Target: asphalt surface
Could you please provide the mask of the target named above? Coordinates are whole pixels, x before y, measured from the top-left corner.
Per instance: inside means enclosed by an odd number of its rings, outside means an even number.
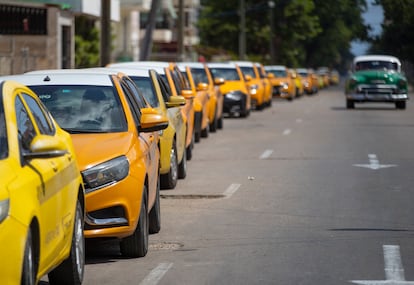
[[[277,284],[282,285],[395,284],[414,284],[414,177],[413,173],[414,165],[414,117],[413,106],[408,102],[406,110],[397,110],[392,104],[356,104],[356,110],[346,110],[342,86],[332,86],[313,96],[304,96],[291,102],[274,99],[272,107],[261,111],[255,111],[247,118],[224,118],[224,128],[195,144],[193,159],[189,161],[187,177],[179,181],[176,189],[161,191],[162,227],[160,233],[150,236],[150,248],[147,256],[139,259],[127,259],[120,256],[118,242],[88,242],[84,284],[140,284],[144,285],[191,284]]]

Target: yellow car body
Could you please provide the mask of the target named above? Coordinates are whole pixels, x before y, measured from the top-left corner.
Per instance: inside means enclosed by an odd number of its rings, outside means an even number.
[[[225,81],[223,79],[221,80],[214,81],[209,69],[205,63],[197,62],[182,62],[177,65],[182,65],[190,67],[193,79],[196,86],[200,86],[200,82],[201,83],[207,84],[208,102],[208,110],[209,132],[214,132],[218,129],[221,129],[223,126],[223,96],[221,92],[219,86]]]
[[[273,74],[273,78],[270,78],[270,82],[273,87],[273,97],[278,97],[289,100],[289,101],[293,100],[296,96],[296,86],[286,66],[280,65],[269,65],[265,67],[265,71],[266,70],[268,74]]]
[[[210,121],[209,120],[210,107],[209,102],[210,97],[208,91],[208,87],[207,83],[202,82],[196,83],[193,74],[192,68],[182,63],[176,63],[181,72],[190,84],[193,94],[195,94],[194,103],[194,122],[195,142],[199,142],[201,137],[205,138],[208,137]]]
[[[253,62],[247,61],[234,61],[233,63],[237,64],[245,76],[250,76],[249,80],[247,81],[247,85],[250,95],[251,99],[251,103],[256,110],[261,110],[265,107],[266,103],[265,87],[259,71],[257,67]]]
[[[146,255],[148,248],[148,234],[160,231],[159,166],[158,131],[166,128],[169,120],[150,107],[144,98],[139,102],[134,93],[138,92],[135,83],[124,74],[103,68],[80,70],[46,70],[31,72],[20,76],[19,80],[34,90],[61,126],[71,134],[84,182],[86,195],[86,213],[84,234],[86,238],[115,238],[120,240],[121,254],[128,257],[141,257]]]
[[[315,75],[310,69],[304,68],[297,68],[296,71],[299,76],[300,74],[301,80],[302,78],[302,83],[304,90],[305,93],[311,95],[309,94],[313,94],[317,93],[318,89],[318,83],[316,79],[315,81]]]
[[[264,68],[263,64],[256,62],[255,64],[259,73],[261,79],[263,83],[264,89],[264,101],[266,106],[271,106],[272,104],[273,91],[273,87],[271,83],[271,79],[275,76],[274,75],[270,73],[268,74]]]
[[[295,69],[291,68],[289,69],[289,73],[296,87],[296,97],[299,97],[303,95],[304,93],[304,88],[301,76],[297,73]]]
[[[220,83],[219,88],[224,97],[223,106],[223,112],[228,114],[232,116],[237,113],[238,113],[240,117],[244,118],[249,116],[251,109],[251,98],[249,90],[248,92],[247,82],[250,78],[250,76],[245,77],[243,73],[237,64],[231,63],[207,63],[208,67],[215,81],[217,80],[217,82],[223,79],[225,83]]]
[[[160,154],[160,167],[161,189],[175,189],[178,179],[186,178],[186,170],[186,125],[182,114],[180,108],[186,104],[185,98],[181,96],[172,96],[168,84],[165,80],[165,74],[162,68],[149,69],[145,67],[116,67],[117,63],[111,67],[126,74],[133,80],[149,103],[151,107],[157,110],[159,114],[167,117],[169,122],[167,128],[162,131],[159,144]]]
[[[70,284],[80,284],[83,278],[85,257],[83,228],[84,214],[84,194],[83,183],[77,163],[75,151],[69,134],[61,129],[44,106],[33,92],[25,86],[10,79],[0,79],[0,169],[2,180],[0,190],[0,250],[1,284],[37,284],[44,275],[49,273],[49,284],[62,284],[63,280]]]

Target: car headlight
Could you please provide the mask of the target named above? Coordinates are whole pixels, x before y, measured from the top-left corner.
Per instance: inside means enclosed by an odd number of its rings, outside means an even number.
[[[5,199],[5,200],[0,201],[0,223],[8,216],[9,210],[9,203],[10,205],[9,199]]]
[[[249,86],[249,90],[250,94],[254,94],[252,95],[256,94],[259,86],[256,84],[251,85]]]
[[[86,193],[91,192],[103,187],[117,182],[123,179],[128,175],[129,171],[129,162],[125,156],[121,156],[90,168],[82,172],[83,178],[86,185]]]
[[[290,87],[289,86],[287,83],[282,83],[282,88],[286,90]]]

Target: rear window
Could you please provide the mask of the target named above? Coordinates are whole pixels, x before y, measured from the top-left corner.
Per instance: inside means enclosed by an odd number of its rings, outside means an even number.
[[[117,132],[126,131],[127,127],[125,116],[118,96],[113,87],[107,86],[77,86],[73,85],[63,86],[56,86],[40,85],[38,86],[29,86],[39,97],[44,104],[61,127],[69,132],[73,133],[80,132],[84,133],[93,132]]]

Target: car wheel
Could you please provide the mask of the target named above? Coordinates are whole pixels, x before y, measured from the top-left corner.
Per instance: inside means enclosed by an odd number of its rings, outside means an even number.
[[[183,152],[183,157],[181,161],[178,166],[178,178],[180,179],[184,179],[186,177],[187,171],[187,164],[186,151]]]
[[[158,178],[157,185],[156,195],[154,204],[149,214],[149,234],[154,234],[159,232],[161,228],[161,223],[160,202],[160,178]]]
[[[201,130],[201,137],[206,138],[208,137],[209,129],[208,124],[207,127]]]
[[[217,105],[216,107],[214,117],[212,121],[209,126],[209,131],[212,132],[216,132],[217,130],[218,121],[217,118],[216,113],[217,115]]]
[[[83,210],[79,201],[78,200],[76,207],[73,235],[72,236],[72,242],[69,257],[62,263],[56,268],[48,274],[49,283],[58,285],[62,284],[73,285],[80,285],[83,281],[85,261],[85,243],[83,229],[84,222],[83,215],[84,217]]]
[[[348,100],[347,99],[346,104],[347,109],[352,109],[356,106],[354,106],[354,101],[350,100]]]
[[[133,234],[130,236],[122,239],[120,245],[120,250],[122,255],[128,257],[143,257],[147,254],[148,250],[148,244],[149,228],[147,206],[147,188],[144,184],[143,191],[143,196],[141,205],[141,209],[137,226]]]
[[[399,102],[395,102],[395,105],[397,109],[406,109],[406,102],[404,101],[397,101]]]
[[[223,116],[221,116],[217,121],[217,127],[218,129],[222,129],[223,127]]]
[[[35,257],[33,245],[32,234],[31,229],[29,229],[25,246],[23,265],[21,280],[21,284],[24,285],[35,285],[36,283],[37,268],[36,267]]]
[[[161,175],[161,188],[166,189],[173,189],[176,187],[178,176],[178,164],[177,160],[176,143],[174,139],[173,144],[170,153],[170,169],[168,173],[166,174]]]

